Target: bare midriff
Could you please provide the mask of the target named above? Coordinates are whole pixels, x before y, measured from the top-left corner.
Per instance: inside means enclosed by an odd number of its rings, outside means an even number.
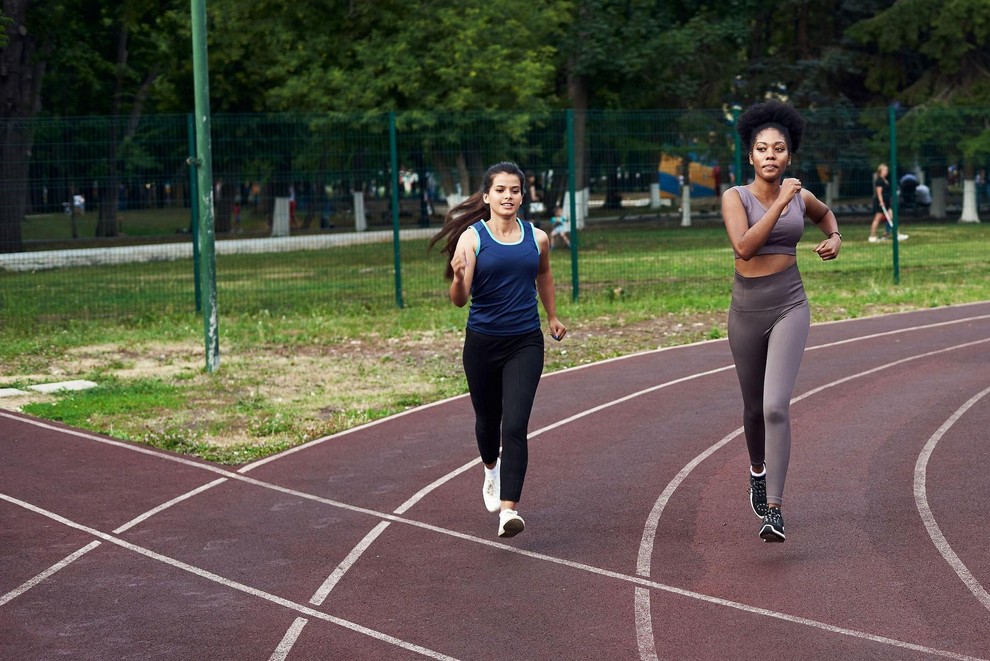
[[[768,254],[764,255],[758,255],[753,257],[747,261],[740,258],[736,258],[735,263],[735,270],[741,275],[745,277],[759,277],[769,275],[783,271],[796,264],[796,256],[783,254]]]

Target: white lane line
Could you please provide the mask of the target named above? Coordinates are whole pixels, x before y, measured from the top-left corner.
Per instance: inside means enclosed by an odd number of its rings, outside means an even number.
[[[153,457],[157,459],[211,472],[230,477],[234,476],[233,472],[210,463],[195,461],[174,454],[170,454],[131,442],[127,442],[103,437],[85,431],[60,427],[34,419],[14,415],[4,410],[0,410],[0,417],[5,417],[17,422],[29,424],[36,427],[53,431],[63,435],[73,436],[87,440],[93,441]]]
[[[656,534],[661,516],[674,492],[681,484],[700,463],[742,433],[743,429],[739,428],[726,436],[690,461],[668,484],[655,503],[646,521],[637,559],[637,575],[649,577]],[[638,613],[636,617],[637,622],[647,619]],[[647,595],[646,607],[650,606]]]
[[[339,565],[324,582],[310,600],[310,604],[317,606],[322,605],[332,589],[350,567],[391,523],[383,521],[373,528]]]
[[[135,446],[130,444],[103,438],[90,434],[73,430],[69,430],[7,414],[0,411],[0,415],[16,420],[33,424],[37,426],[116,446],[184,464],[222,474],[230,475],[235,480],[236,476],[223,469],[207,464],[202,464],[168,455],[164,455],[152,450]],[[575,415],[547,426],[528,435],[532,438],[542,433],[617,404],[670,385],[683,382],[729,369],[733,366],[730,365],[699,374],[691,375],[635,393]],[[852,342],[920,330],[990,318],[990,315],[981,315],[955,320],[940,322],[867,335],[809,347],[807,351],[836,346]],[[461,395],[405,412],[333,435],[319,439],[293,449],[242,468],[238,473],[245,473],[253,468],[292,452],[312,447],[318,444],[364,428],[379,424],[391,419],[460,398],[466,395]],[[475,459],[436,481],[419,492],[394,511],[399,514],[403,513],[409,509],[432,491],[481,461],[479,459]],[[544,377],[587,368],[606,363],[633,358],[643,355],[684,348],[685,344],[673,347],[665,347],[660,349],[617,357],[596,363],[588,364],[555,372]],[[330,590],[343,575],[343,573],[359,558],[360,552],[357,557],[352,558],[346,565],[339,566],[331,576],[337,575],[330,586]],[[351,508],[342,503],[339,503],[325,499],[318,499],[328,504],[362,512],[362,508]],[[663,506],[658,509],[655,504],[655,516],[658,522]],[[261,486],[266,486],[266,483],[249,480],[244,481]],[[641,545],[640,554],[640,565],[644,553]],[[367,513],[374,515],[381,515],[368,509]],[[295,495],[300,495],[305,498],[309,494],[301,494],[297,491]],[[722,445],[732,438],[723,439]],[[713,340],[710,342],[720,342],[725,340]],[[644,530],[644,540],[648,534]],[[742,432],[740,428],[734,435]],[[326,598],[327,590],[322,599]],[[381,530],[387,527],[387,522]],[[320,594],[319,590],[314,598]],[[200,488],[195,491],[204,490]],[[650,544],[652,550],[652,540]],[[328,582],[332,579],[328,578]],[[708,342],[698,343],[703,344]]]
[[[309,602],[320,606],[345,573],[361,556],[388,526],[388,521],[379,524],[352,550],[341,564],[335,569]],[[728,366],[666,382],[595,407],[548,425],[529,434],[527,439],[532,439],[548,431],[608,408],[651,392],[693,379],[724,371],[732,366]],[[394,514],[403,514],[433,491],[460,474],[481,463],[480,458],[476,458],[443,476],[419,491],[394,510]]]
[[[58,571],[98,546],[101,542],[91,542],[14,590],[0,597],[0,606],[39,584]],[[115,535],[123,532],[143,521],[175,504],[226,481],[226,479],[221,478],[167,502],[135,518],[114,530]]]
[[[655,537],[661,515],[674,492],[699,464],[742,433],[743,429],[741,426],[695,457],[679,471],[659,496],[646,522],[637,561],[637,573],[644,576],[650,576],[650,567]],[[791,405],[828,389],[856,379],[912,361],[933,356],[942,353],[972,346],[983,343],[990,342],[988,338],[937,350],[901,359],[851,375],[842,378],[812,389],[792,399]]]
[[[764,616],[829,632],[871,641],[901,649],[907,649],[943,657],[971,661],[989,661],[981,659],[833,625],[802,617],[753,606],[657,582],[644,577],[630,575],[517,547],[417,521],[380,513],[381,517],[438,534],[595,575],[692,599],[706,603]],[[430,650],[413,645],[379,632],[220,576],[83,525],[1,493],[0,499],[15,504],[119,546],[201,577],[299,612],[310,617],[333,623],[405,649],[436,658],[452,658]]]
[[[529,434],[527,439],[533,439],[546,432],[609,408],[667,387],[732,369],[732,364],[704,372],[692,374],[639,391],[583,411],[544,427]],[[380,534],[389,526],[385,523],[377,526],[333,571],[310,601],[316,605],[322,604],[333,588]],[[653,546],[653,538],[661,514],[669,497],[680,482],[668,484],[669,494],[662,495],[649,518],[640,549],[637,568],[641,575],[649,576],[649,564]],[[436,480],[419,491],[392,512],[396,514],[403,514],[433,491],[469,469],[481,463],[480,458],[476,458]],[[932,323],[910,329],[900,329],[815,346],[807,350],[831,347],[862,339],[871,339],[918,329],[927,329],[966,321],[990,318],[990,314],[960,320]],[[697,459],[698,463],[727,443],[743,431],[741,427]],[[678,347],[668,347],[638,354],[642,355],[673,349]],[[681,471],[685,479],[694,466],[690,465]],[[244,472],[258,464],[253,464],[238,472]],[[319,439],[324,441],[341,435]],[[624,359],[632,356],[623,356],[613,360]],[[646,604],[650,597],[646,594]]]
[[[289,652],[295,643],[301,633],[303,628],[308,621],[306,618],[298,617],[289,628],[282,640],[271,656],[269,661],[285,661]]]
[[[414,408],[409,410],[328,436],[322,437],[244,466],[238,472],[245,473],[259,467],[295,453],[312,449],[328,441],[433,407],[467,397],[467,393]],[[844,339],[807,348],[806,352],[855,342],[911,332],[925,330],[974,321],[990,319],[990,314],[987,314],[897,329]],[[726,341],[723,339],[699,341],[688,345],[679,345],[628,354],[590,363],[558,370],[542,376],[541,380],[624,360],[634,359],[639,357]],[[862,321],[862,319],[824,322],[818,325]],[[889,316],[900,314],[909,314],[909,312],[895,313]]]
[[[859,336],[813,346],[806,349],[808,351],[839,346],[864,340],[875,339],[883,337],[917,331],[926,330],[975,321],[990,319],[990,314],[986,315],[981,315],[954,320],[939,322],[875,333],[868,335]]]
[[[645,524],[637,561],[637,573],[643,576],[649,576],[655,538],[661,516],[667,504],[675,491],[699,464],[744,432],[743,428],[739,427],[688,462],[667,485],[658,498]],[[812,389],[790,400],[792,405],[825,390],[868,375],[912,361],[933,356],[942,353],[972,346],[983,343],[990,342],[988,338],[937,350],[901,359],[841,378]]]
[[[52,575],[64,568],[84,555],[99,546],[101,542],[93,541],[78,550],[8,593],[0,596],[0,607],[39,584]]]
[[[91,542],[42,573],[10,593],[0,598],[0,606],[38,584],[75,560],[99,545],[99,542]],[[114,530],[115,535],[121,533],[174,505],[227,481],[226,478],[221,478],[177,497],[142,514]]]
[[[671,480],[658,498],[646,521],[637,560],[637,574],[648,577],[650,574],[651,560],[660,518],[674,492],[700,463],[744,432],[741,426],[695,457]],[[852,380],[916,360],[989,342],[990,338],[987,338],[904,358],[839,379],[810,390],[792,399],[792,404],[828,389]],[[637,640],[641,641],[640,650],[644,649],[644,640],[648,638],[653,641],[653,632],[639,629],[640,623],[648,621],[647,613],[643,609],[650,610],[649,593],[643,598],[637,595],[634,606],[637,629]],[[651,643],[647,648],[655,648],[655,643]]]
[[[635,612],[637,641],[640,657],[643,661],[659,661],[655,646],[655,641],[653,635],[652,613],[649,605],[650,593],[648,589],[643,587],[635,587]],[[647,637],[640,634],[645,631],[652,632]],[[641,601],[646,601],[644,606],[639,605]]]
[[[123,533],[136,525],[161,512],[177,504],[195,496],[223,483],[227,482],[227,478],[220,478],[209,483],[205,484],[186,493],[178,496],[138,516],[112,531],[115,534]]]
[[[951,416],[929,439],[918,458],[914,473],[914,493],[915,501],[923,522],[935,546],[962,581],[986,609],[990,610],[990,595],[969,570],[953,550],[941,531],[929,506],[926,487],[927,467],[936,446],[947,431],[973,406],[990,392],[989,387],[971,398]]]
[[[196,576],[297,612],[308,617],[325,621],[362,634],[382,642],[435,659],[454,659],[435,651],[394,637],[373,629],[345,620],[225,577],[129,542],[116,536],[70,520],[55,513],[2,493],[0,499],[46,517],[68,527],[85,532],[99,539]]]

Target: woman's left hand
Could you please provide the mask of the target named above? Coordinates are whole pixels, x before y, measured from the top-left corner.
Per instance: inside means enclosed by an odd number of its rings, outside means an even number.
[[[824,261],[835,259],[838,255],[841,245],[841,237],[834,235],[820,242],[814,249],[814,250],[821,258]]]
[[[548,323],[551,335],[555,340],[559,341],[563,339],[567,332],[567,328],[557,319],[553,318]]]

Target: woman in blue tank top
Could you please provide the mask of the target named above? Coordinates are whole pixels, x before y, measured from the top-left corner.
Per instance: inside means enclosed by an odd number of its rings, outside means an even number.
[[[449,297],[458,308],[470,303],[462,360],[476,417],[475,434],[485,473],[482,492],[487,510],[499,513],[498,537],[511,537],[524,530],[525,522],[517,512],[528,462],[528,423],[543,367],[544,344],[537,298],[543,303],[551,336],[559,342],[567,331],[556,315],[554,284],[549,260],[550,240],[545,232],[516,217],[524,198],[525,175],[517,165],[505,162],[492,165],[485,173],[481,190],[448,212],[443,229],[432,240],[430,245],[446,240],[441,252],[450,259],[445,272],[450,281]]]

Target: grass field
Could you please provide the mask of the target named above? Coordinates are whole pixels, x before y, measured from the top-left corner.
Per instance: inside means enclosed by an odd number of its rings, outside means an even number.
[[[447,302],[442,259],[421,240],[401,244],[403,308],[396,307],[394,257],[391,245],[368,245],[273,255],[229,255],[217,259],[221,366],[214,374],[205,371],[203,322],[195,312],[193,270],[189,260],[0,274],[3,316],[0,327],[0,387],[23,388],[41,382],[89,378],[98,388],[59,395],[1,399],[0,405],[121,438],[235,464],[421,404],[465,392],[459,353],[466,311]],[[714,221],[683,229],[670,222],[594,224],[580,234],[578,300],[572,300],[572,264],[568,251],[552,253],[560,316],[571,330],[565,342],[547,346],[547,370],[555,370],[608,357],[725,335],[724,319],[731,286],[732,256],[721,225]],[[987,224],[913,223],[906,227],[911,239],[899,245],[899,283],[894,280],[891,244],[867,244],[863,219],[843,224],[844,244],[839,260],[823,264],[810,250],[819,237],[811,227],[799,248],[799,260],[815,321],[865,316],[883,312],[990,299],[990,271],[985,264],[990,232]]]

